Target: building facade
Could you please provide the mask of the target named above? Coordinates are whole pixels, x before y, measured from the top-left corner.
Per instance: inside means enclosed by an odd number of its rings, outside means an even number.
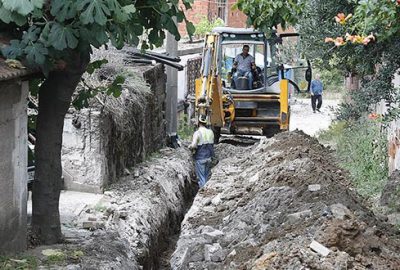
[[[215,19],[220,18],[225,22],[226,26],[242,28],[240,27],[246,27],[246,22],[247,18],[245,14],[238,10],[233,10],[232,8],[236,1],[232,0],[195,0],[192,6],[192,9],[184,11],[188,20],[192,22],[195,25],[199,23],[201,19],[205,17],[210,21],[214,21]],[[182,36],[187,36],[186,27],[185,23],[181,23],[179,26],[179,30]]]

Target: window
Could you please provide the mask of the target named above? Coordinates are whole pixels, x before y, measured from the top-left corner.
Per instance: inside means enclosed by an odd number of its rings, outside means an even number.
[[[232,88],[232,69],[235,59],[238,54],[242,53],[243,47],[244,42],[239,42],[237,43],[227,43],[222,46],[222,53],[221,70],[220,68],[221,73],[221,77],[223,84],[226,88]],[[255,58],[255,62],[258,69],[257,71],[259,84],[259,86],[254,88],[259,88],[264,82],[264,44],[245,43],[250,46],[249,54]]]
[[[218,14],[217,12],[218,17],[222,19],[225,23],[226,21],[226,11],[227,1],[225,0],[216,0],[217,4],[217,8]]]

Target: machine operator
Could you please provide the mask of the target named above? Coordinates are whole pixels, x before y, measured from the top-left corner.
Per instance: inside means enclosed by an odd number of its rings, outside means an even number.
[[[236,88],[238,84],[238,78],[243,76],[247,78],[248,80],[248,89],[251,90],[253,85],[253,79],[254,81],[252,70],[256,70],[255,60],[253,56],[249,54],[250,47],[248,45],[244,45],[241,53],[236,56],[233,66],[233,72],[234,70],[233,78]]]

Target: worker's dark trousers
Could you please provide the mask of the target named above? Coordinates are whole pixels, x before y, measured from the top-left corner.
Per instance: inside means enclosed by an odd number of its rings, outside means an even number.
[[[315,112],[316,109],[320,109],[322,105],[322,95],[314,95],[312,96],[311,97],[311,103],[313,111]]]

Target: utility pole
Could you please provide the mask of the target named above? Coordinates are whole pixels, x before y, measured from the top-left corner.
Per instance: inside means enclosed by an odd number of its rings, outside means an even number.
[[[166,67],[167,80],[166,89],[167,87],[166,100],[166,112],[167,128],[168,144],[175,148],[179,146],[177,142],[177,128],[178,124],[177,117],[177,98],[178,94],[177,92],[178,88],[177,87],[178,73],[177,69],[169,66]],[[178,43],[173,35],[168,32],[166,42],[166,50],[167,54],[171,57],[178,57]],[[176,25],[176,18],[174,18],[175,23]]]

